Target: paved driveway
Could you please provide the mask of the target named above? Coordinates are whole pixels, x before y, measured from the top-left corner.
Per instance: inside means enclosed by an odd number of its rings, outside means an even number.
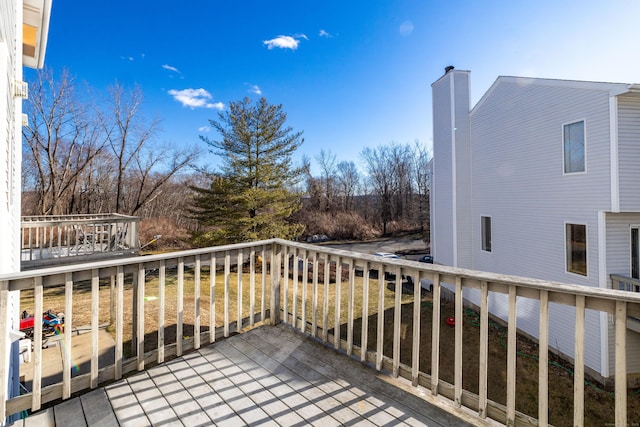
[[[423,240],[418,238],[397,237],[380,239],[375,241],[343,243],[336,244],[332,243],[325,243],[321,246],[326,246],[334,248],[347,250],[364,253],[373,254],[379,252],[386,252],[395,253],[405,259],[412,260],[418,259],[421,255],[428,254],[429,250]]]

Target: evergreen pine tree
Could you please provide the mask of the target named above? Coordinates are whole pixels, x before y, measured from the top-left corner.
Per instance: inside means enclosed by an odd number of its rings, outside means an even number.
[[[293,166],[292,155],[303,142],[302,133],[285,126],[286,114],[280,105],[269,104],[265,97],[254,103],[248,98],[230,104],[228,111],[220,112],[217,120],[210,120],[212,127],[216,129],[221,139],[214,140],[204,137],[200,137],[222,161],[219,173],[215,174],[208,188],[193,188],[196,193],[192,211],[197,219],[209,229],[195,240],[198,245],[207,245],[252,241],[276,237],[290,239],[299,235],[303,230],[303,226],[289,222],[289,217],[301,207],[301,196],[292,189],[301,177],[302,170]]]

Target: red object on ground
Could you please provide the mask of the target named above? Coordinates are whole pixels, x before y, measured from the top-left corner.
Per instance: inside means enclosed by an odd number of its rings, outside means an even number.
[[[29,329],[34,328],[34,316],[30,316],[32,317],[28,317],[21,319],[20,320],[20,327],[19,325],[20,330]]]
[[[447,325],[454,327],[456,322],[455,319],[455,317],[448,317],[446,320]]]

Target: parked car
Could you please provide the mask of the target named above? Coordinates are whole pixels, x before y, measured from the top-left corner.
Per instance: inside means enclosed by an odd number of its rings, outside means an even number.
[[[399,259],[400,257],[397,255],[392,253],[386,252],[379,252],[372,255],[377,256],[379,256],[385,258]]]
[[[425,255],[418,258],[419,263],[420,262],[425,263],[433,263],[433,256],[431,255]]]
[[[399,259],[401,258],[397,255],[392,253],[386,252],[379,252],[374,254],[375,256],[379,256],[383,258],[392,259]],[[396,276],[395,273],[389,271],[385,271],[385,280],[390,281],[395,281]],[[402,276],[403,280],[405,280],[406,279],[404,275]],[[376,272],[376,278],[377,276],[377,270]]]
[[[323,234],[318,235],[316,234],[317,235],[312,235],[307,237],[307,239],[306,239],[308,243],[319,243],[324,242],[329,240],[331,239],[327,236]]]

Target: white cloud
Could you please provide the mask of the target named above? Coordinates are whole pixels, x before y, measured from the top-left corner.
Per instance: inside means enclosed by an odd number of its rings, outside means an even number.
[[[262,95],[262,91],[259,87],[258,85],[251,85],[249,89],[249,92],[257,95]]]
[[[209,92],[202,88],[196,89],[188,88],[190,89],[176,90],[173,89],[168,91],[169,95],[186,107],[190,107],[191,109],[198,108],[204,108],[222,110],[226,107],[222,102],[212,103],[212,96]]]
[[[411,34],[414,30],[414,26],[412,22],[408,20],[402,23],[399,28],[399,33],[403,36],[407,36]]]
[[[210,132],[211,128],[208,126],[203,126],[198,128],[198,131],[203,132]]]
[[[121,59],[130,61],[134,61],[134,58],[131,56],[121,56]]]
[[[163,68],[167,70],[172,71],[176,73],[181,74],[181,72],[175,67],[171,66],[167,64],[163,64],[162,67]]]
[[[303,34],[299,34],[292,36],[285,36],[281,35],[275,38],[268,40],[262,41],[268,48],[270,50],[274,48],[278,48],[295,50],[298,48],[299,42],[298,38],[303,38],[308,40],[307,36]]]
[[[333,36],[322,28],[319,32],[319,36],[322,37],[330,38]]]

